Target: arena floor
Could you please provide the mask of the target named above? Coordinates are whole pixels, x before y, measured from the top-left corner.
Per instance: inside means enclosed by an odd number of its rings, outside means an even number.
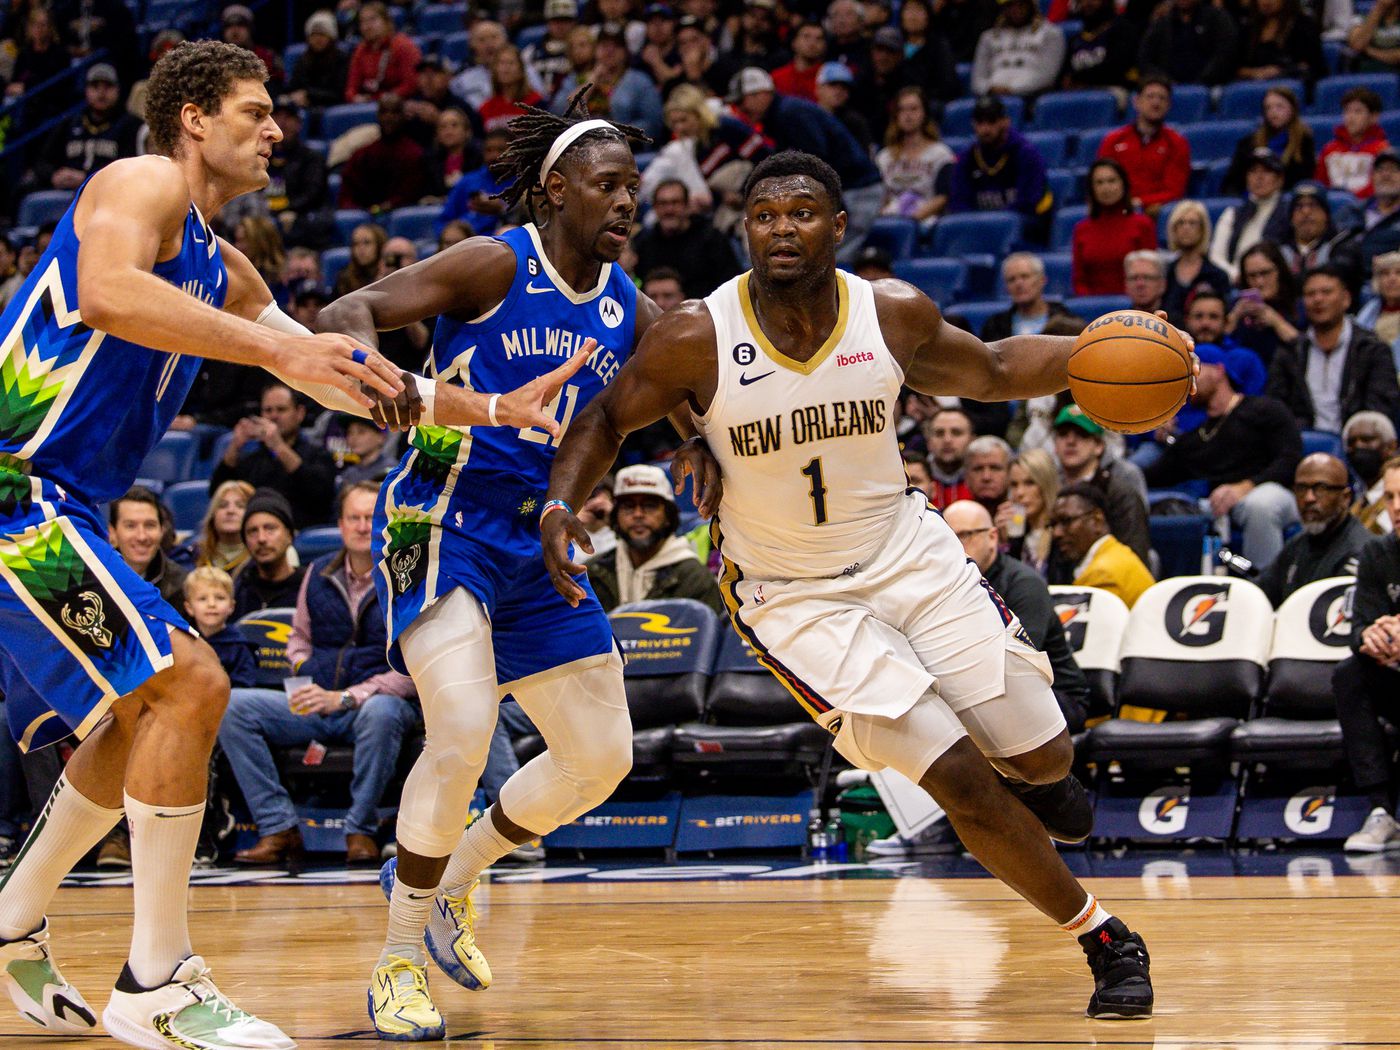
[[[917,863],[835,866],[763,860],[653,867],[554,864],[504,873],[481,894],[480,941],[494,967],[495,985],[483,994],[457,989],[433,970],[437,1000],[449,1022],[449,1045],[507,1050],[519,1047],[783,1048],[1052,1047],[1257,1048],[1400,1047],[1400,855],[1348,861],[1339,854],[1238,854],[1205,852],[1068,855],[1090,888],[1146,937],[1152,955],[1158,1012],[1149,1022],[1090,1022],[1081,1015],[1092,985],[1077,946],[965,857]],[[222,987],[241,1004],[282,1025],[304,1047],[325,1050],[374,1039],[365,1014],[365,980],[383,934],[384,906],[372,872],[230,872],[200,872],[192,896],[192,931]],[[120,878],[86,876],[62,890],[50,914],[59,961],[99,1011],[126,951],[131,899]],[[0,1047],[112,1048],[111,1040],[49,1038],[7,1011],[0,1022]]]

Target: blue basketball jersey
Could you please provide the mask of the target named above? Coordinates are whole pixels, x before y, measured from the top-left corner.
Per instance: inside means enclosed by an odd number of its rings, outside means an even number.
[[[140,465],[178,413],[201,365],[200,359],[158,351],[91,328],[82,321],[77,278],[78,239],[72,225],[81,189],[55,230],[50,245],[0,317],[4,341],[0,354],[0,466],[50,480],[93,504],[119,497],[135,480]],[[154,274],[215,307],[222,307],[227,293],[227,275],[215,237],[192,203],[184,223],[180,252],[154,267]]]

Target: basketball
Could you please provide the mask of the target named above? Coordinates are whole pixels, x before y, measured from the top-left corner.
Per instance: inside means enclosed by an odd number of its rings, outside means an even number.
[[[1190,389],[1192,374],[1191,352],[1176,328],[1148,312],[1127,310],[1107,314],[1090,323],[1077,339],[1069,360],[1069,387],[1075,401],[1084,412],[1107,429],[1132,434],[1150,431],[1171,419],[1184,404]]]

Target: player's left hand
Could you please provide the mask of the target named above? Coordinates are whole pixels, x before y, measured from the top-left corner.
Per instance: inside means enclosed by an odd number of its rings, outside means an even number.
[[[1191,354],[1192,366],[1192,378],[1190,390],[1188,396],[1196,394],[1196,378],[1200,372],[1200,362],[1195,353],[1195,342],[1193,337],[1185,330],[1172,325],[1186,345]],[[1166,311],[1157,310],[1155,316],[1167,323],[1171,324]]]
[[[340,695],[312,684],[301,687],[293,693],[289,702],[291,710],[298,715],[330,714],[340,710]]]
[[[496,407],[496,419],[501,426],[523,429],[541,428],[557,439],[561,435],[561,427],[553,416],[545,412],[545,406],[554,401],[566,381],[581,369],[598,347],[597,341],[590,338],[565,364],[500,397]]]
[[[423,408],[423,404],[413,377],[406,371],[399,373],[405,388],[392,399],[367,384],[361,383],[361,393],[374,402],[370,409],[371,417],[376,426],[391,431],[405,431],[419,424]]]
[[[548,514],[541,520],[542,546],[543,558],[552,583],[560,595],[575,609],[587,594],[573,578],[585,572],[585,567],[573,561],[570,555],[570,544],[576,545],[591,555],[595,551],[588,534],[577,516],[567,510],[562,509]]]
[[[695,507],[703,518],[712,519],[717,512],[723,493],[723,483],[718,463],[703,438],[697,436],[684,441],[675,452],[671,465],[671,473],[676,495],[681,495],[687,477],[694,478],[693,499]]]

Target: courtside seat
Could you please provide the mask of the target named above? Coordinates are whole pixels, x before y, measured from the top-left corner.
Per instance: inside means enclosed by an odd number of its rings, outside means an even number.
[[[1130,616],[1128,608],[1117,595],[1099,588],[1052,585],[1049,589],[1060,621],[1075,659],[1090,686],[1090,709],[1088,713],[1091,719],[1109,715],[1116,709],[1117,684],[1121,669],[1120,646]]]

